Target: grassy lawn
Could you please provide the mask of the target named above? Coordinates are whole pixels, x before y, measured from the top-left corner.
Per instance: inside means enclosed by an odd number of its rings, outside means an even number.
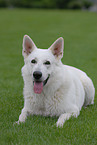
[[[11,10],[5,9],[0,9],[0,145],[97,145],[97,92],[95,98],[95,104],[90,106],[86,108],[88,109],[82,108],[82,109],[78,119],[72,118],[64,124],[64,128],[56,128],[55,124],[58,118],[54,118],[38,116],[28,117],[25,124],[17,125],[13,126],[13,123],[18,120],[21,110],[23,107],[23,97],[22,93],[23,89],[23,81],[21,75],[21,68],[24,64],[22,54],[22,43],[23,35],[27,34],[31,37],[38,47],[43,48],[47,48],[60,36],[64,37],[65,43],[64,58],[62,59],[63,63],[74,66],[83,70],[90,76],[94,83],[96,89],[97,91],[97,14],[95,13],[75,11],[43,10],[35,10],[15,9]]]

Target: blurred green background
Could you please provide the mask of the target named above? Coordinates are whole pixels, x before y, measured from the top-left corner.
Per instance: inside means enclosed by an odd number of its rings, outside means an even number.
[[[62,145],[97,145],[97,92],[95,98],[95,104],[90,106],[86,108],[82,108],[81,112],[78,118],[72,118],[64,124],[63,129],[56,128],[55,124],[58,118],[45,117],[39,116],[28,117],[25,123],[20,125],[21,126],[15,125],[13,127],[13,123],[18,120],[21,110],[23,107],[23,94],[22,96],[23,88],[23,82],[21,74],[21,69],[24,64],[24,61],[22,55],[22,45],[23,37],[26,33],[32,38],[38,48],[47,48],[60,36],[64,38],[65,43],[64,56],[62,60],[63,63],[66,64],[77,67],[77,68],[81,69],[87,73],[93,81],[97,91],[97,14],[93,12],[76,10],[76,11],[59,9],[53,10],[55,9],[50,10],[40,9],[14,9],[4,8],[0,10],[0,145]]]

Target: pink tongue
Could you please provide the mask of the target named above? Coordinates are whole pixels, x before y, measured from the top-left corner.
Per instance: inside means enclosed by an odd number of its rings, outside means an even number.
[[[41,93],[43,89],[43,82],[34,82],[34,92],[37,94],[41,94]]]

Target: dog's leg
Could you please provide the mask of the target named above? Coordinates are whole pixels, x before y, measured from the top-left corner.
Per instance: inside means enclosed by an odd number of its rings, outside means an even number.
[[[61,114],[56,124],[58,128],[59,127],[63,127],[65,121],[68,120],[69,120],[70,117],[73,116],[77,118],[80,112],[79,111],[77,107],[76,106],[77,109],[76,110],[71,112],[72,113],[67,113]]]
[[[25,121],[27,117],[28,113],[25,108],[23,108],[21,113],[19,117],[19,120],[13,123],[15,124],[12,125],[18,124],[19,125],[21,123],[25,122]]]
[[[23,108],[21,113],[19,117],[18,123],[23,122],[25,122],[26,119],[28,114],[27,110],[24,108]]]

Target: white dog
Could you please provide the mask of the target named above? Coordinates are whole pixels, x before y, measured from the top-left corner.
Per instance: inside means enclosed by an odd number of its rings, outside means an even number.
[[[80,113],[80,111],[83,105],[86,106],[94,103],[94,99],[95,91],[93,84],[90,78],[82,71],[73,67],[65,65],[62,64],[61,59],[63,55],[64,41],[62,37],[58,39],[53,43],[49,49],[38,49],[34,43],[29,36],[25,35],[23,41],[23,49],[22,53],[24,57],[24,60],[25,64],[22,69],[22,74],[24,81],[24,107],[19,117],[18,123],[23,122],[25,122],[26,119],[28,114],[36,115],[51,116],[59,116],[57,123],[56,122],[57,127],[62,127],[65,121],[69,119],[72,116],[77,117]]]

